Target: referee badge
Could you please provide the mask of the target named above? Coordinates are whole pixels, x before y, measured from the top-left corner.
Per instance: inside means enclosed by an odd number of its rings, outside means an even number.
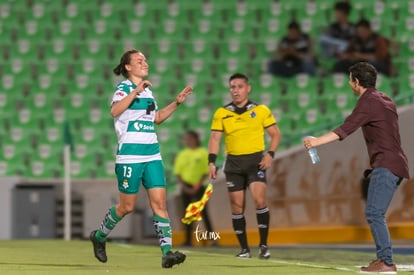
[[[250,114],[251,117],[254,118],[256,117],[256,113],[253,111],[251,111]]]

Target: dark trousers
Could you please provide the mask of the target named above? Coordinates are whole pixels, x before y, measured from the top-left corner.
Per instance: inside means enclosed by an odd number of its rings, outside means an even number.
[[[201,186],[198,191],[194,194],[190,195],[182,191],[181,196],[182,194],[182,199],[184,207],[184,209],[192,202],[193,202],[197,201],[201,199],[204,193],[206,188],[205,186]],[[207,203],[201,213],[206,229],[209,232],[213,232],[213,230],[208,214],[207,207]],[[188,224],[190,225],[186,225],[185,240],[185,245],[191,245],[192,241],[192,231],[193,229],[192,224]]]

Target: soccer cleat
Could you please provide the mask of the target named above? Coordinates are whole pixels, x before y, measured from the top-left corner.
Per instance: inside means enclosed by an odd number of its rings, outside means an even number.
[[[378,259],[374,261],[373,261],[366,267],[362,267],[360,271],[360,273],[367,274],[397,274],[397,269],[395,264],[394,264],[390,266],[386,264],[385,263],[383,260]]]
[[[104,263],[107,262],[106,247],[106,242],[101,243],[96,237],[95,234],[96,234],[96,230],[93,230],[90,235],[90,239],[93,245],[94,253],[95,256],[99,261]]]
[[[259,258],[262,259],[268,259],[270,258],[270,254],[269,249],[267,245],[260,245],[259,248]]]
[[[167,254],[162,257],[162,267],[165,268],[170,268],[174,265],[183,263],[185,261],[186,257],[186,255],[178,251],[174,252],[169,251]]]
[[[245,259],[250,258],[251,258],[251,255],[249,250],[245,248],[243,248],[240,253],[237,254],[236,257]]]

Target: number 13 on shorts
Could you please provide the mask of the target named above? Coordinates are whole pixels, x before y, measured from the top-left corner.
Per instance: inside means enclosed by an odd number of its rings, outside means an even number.
[[[124,172],[123,174],[124,178],[131,178],[132,171],[132,167],[124,165],[123,166],[123,172]]]
[[[137,179],[135,179],[137,173],[134,169],[134,168],[133,164],[116,164],[115,168],[115,172],[117,177],[118,183],[118,190],[123,193],[135,193],[138,191],[137,188],[138,183]]]

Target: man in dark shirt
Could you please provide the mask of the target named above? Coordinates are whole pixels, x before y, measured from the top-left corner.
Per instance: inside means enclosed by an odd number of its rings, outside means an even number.
[[[301,31],[299,24],[295,22],[291,22],[288,26],[288,31],[286,36],[282,38],[275,53],[274,59],[269,62],[269,72],[276,76],[287,77],[291,77],[299,73],[306,73],[310,75],[314,75],[316,70],[315,65],[315,58],[312,39],[306,34]]]
[[[374,32],[372,29],[369,21],[365,19],[361,19],[357,24],[356,34],[349,44],[346,50],[342,54],[339,61],[334,64],[333,72],[342,73],[346,73],[350,65],[363,61],[368,62],[375,66],[378,71],[383,74],[389,76],[391,72],[391,57],[389,53],[389,40],[379,34]]]
[[[398,116],[395,105],[390,98],[375,89],[377,74],[376,68],[366,62],[359,62],[349,68],[349,83],[353,91],[359,98],[354,110],[341,126],[330,132],[317,138],[308,137],[304,139],[304,144],[307,149],[338,140],[342,140],[361,127],[365,139],[372,169],[371,178],[368,190],[366,209],[366,218],[376,245],[377,259],[361,269],[362,273],[374,272],[392,274],[396,274],[396,266],[393,262],[390,236],[385,219],[385,214],[396,190],[403,178],[409,178],[407,159],[401,147],[398,120]]]
[[[351,4],[346,1],[341,1],[336,3],[334,7],[335,13],[335,20],[320,37],[320,45],[322,50],[322,54],[326,57],[338,57],[347,47],[351,39],[355,33],[355,25],[349,21],[349,15],[351,11]]]

